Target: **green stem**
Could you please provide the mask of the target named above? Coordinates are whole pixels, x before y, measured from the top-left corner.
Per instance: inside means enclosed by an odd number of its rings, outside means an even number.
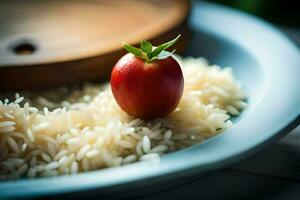
[[[123,46],[128,52],[133,54],[138,57],[144,60],[145,62],[150,63],[154,60],[158,59],[159,60],[165,59],[173,54],[175,50],[174,49],[171,53],[165,50],[175,44],[181,35],[178,35],[176,38],[170,41],[160,45],[158,47],[154,48],[153,49],[153,45],[149,42],[145,40],[142,41],[139,48],[132,46],[127,43],[123,42]]]

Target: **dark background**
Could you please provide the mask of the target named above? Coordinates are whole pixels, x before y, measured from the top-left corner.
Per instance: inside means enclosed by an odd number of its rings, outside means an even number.
[[[261,17],[269,21],[274,22],[279,24],[283,24],[296,27],[300,27],[300,16],[299,1],[285,0],[208,0],[206,1],[220,3],[224,5],[233,7],[247,12]]]

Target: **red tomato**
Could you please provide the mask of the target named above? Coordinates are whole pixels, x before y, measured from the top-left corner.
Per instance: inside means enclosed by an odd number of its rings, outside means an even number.
[[[152,62],[148,63],[144,60],[130,53],[128,53],[119,60],[114,67],[111,76],[111,87],[114,97],[121,108],[129,114],[139,118],[148,119],[152,119],[160,117],[164,117],[171,113],[177,106],[182,96],[183,92],[184,81],[182,72],[180,66],[173,56],[162,59],[153,60]]]

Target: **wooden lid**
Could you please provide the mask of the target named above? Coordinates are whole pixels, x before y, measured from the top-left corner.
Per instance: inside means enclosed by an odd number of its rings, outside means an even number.
[[[35,89],[88,80],[107,78],[111,68],[116,61],[124,52],[121,46],[121,41],[125,41],[131,44],[138,44],[143,38],[157,42],[163,42],[175,36],[180,32],[186,32],[185,25],[189,10],[189,1],[181,0],[124,0],[120,1],[92,0],[81,1],[77,0],[45,1],[24,0],[22,1],[5,1],[1,3],[0,10],[0,86],[1,90],[22,89]],[[178,43],[177,48],[182,49],[185,39],[181,39],[181,43]]]

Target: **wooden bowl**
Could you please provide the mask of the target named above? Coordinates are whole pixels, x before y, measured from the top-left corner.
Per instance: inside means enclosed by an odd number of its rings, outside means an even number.
[[[126,52],[122,49],[121,40],[136,45],[143,39],[149,40],[156,44],[167,41],[181,33],[182,37],[174,47],[179,53],[184,49],[188,35],[188,30],[186,24],[191,2],[187,0],[124,0],[120,1],[92,0],[81,1],[77,0],[45,1],[25,0],[21,1],[5,1],[0,4],[0,90],[32,90],[87,81],[108,79],[113,64]]]

